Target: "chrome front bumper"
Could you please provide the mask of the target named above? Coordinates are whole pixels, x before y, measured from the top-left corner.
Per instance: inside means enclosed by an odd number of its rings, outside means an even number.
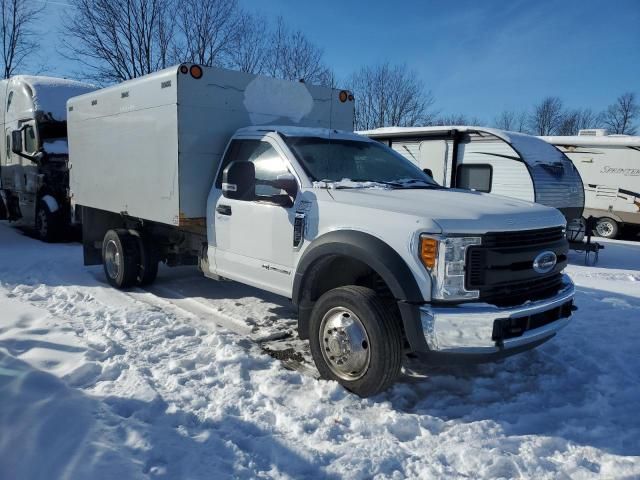
[[[500,308],[489,304],[468,303],[450,307],[434,307],[428,304],[420,307],[421,320],[427,344],[432,352],[459,354],[492,354],[518,348],[522,349],[530,344],[534,346],[549,338],[569,323],[570,319],[568,315],[536,328],[526,330],[520,335],[512,338],[494,339],[494,324],[497,320],[522,318],[556,309],[573,300],[575,288],[570,278],[564,274],[562,289],[553,297],[513,307]]]

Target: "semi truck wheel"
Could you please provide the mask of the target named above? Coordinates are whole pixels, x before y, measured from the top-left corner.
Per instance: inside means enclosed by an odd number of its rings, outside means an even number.
[[[613,239],[616,238],[619,232],[619,227],[618,223],[614,220],[607,217],[599,218],[596,224],[595,230],[598,236],[605,238]]]
[[[35,222],[36,233],[39,239],[46,242],[51,242],[57,239],[58,235],[60,232],[60,219],[58,214],[51,212],[47,203],[41,200],[39,200],[37,208]]]
[[[152,284],[156,279],[158,272],[159,260],[157,250],[149,240],[140,236],[137,238],[140,255],[140,263],[138,273],[136,279],[136,283],[140,286],[144,286]]]
[[[310,318],[310,346],[314,361],[322,377],[338,381],[344,387],[362,397],[366,397],[377,394],[392,385],[400,373],[402,357],[402,335],[398,320],[373,290],[357,286],[346,286],[333,289],[322,295],[315,305]]]
[[[129,231],[122,229],[108,230],[103,240],[102,253],[103,265],[105,274],[109,283],[116,288],[123,289],[130,287],[136,282],[139,271],[140,261],[140,254],[137,236],[132,235]]]

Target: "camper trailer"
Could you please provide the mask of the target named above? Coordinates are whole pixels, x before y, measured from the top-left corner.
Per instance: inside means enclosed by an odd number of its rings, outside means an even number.
[[[68,100],[72,199],[82,214],[84,264],[102,264],[107,279],[116,289],[153,283],[160,260],[169,265],[196,264],[207,278],[234,280],[289,298],[298,309],[298,336],[309,341],[312,356],[322,377],[335,380],[361,396],[372,395],[390,386],[399,375],[405,353],[431,362],[436,357],[469,361],[491,360],[533,348],[550,339],[568,323],[573,307],[574,286],[566,274],[568,243],[563,233],[566,220],[558,210],[522,201],[440,187],[417,166],[376,141],[352,133],[354,100],[349,92],[186,63]]]
[[[71,97],[95,90],[91,85],[63,79],[31,76],[16,76],[0,82],[0,92],[1,118],[4,134],[0,136],[0,219],[7,219],[34,230],[42,240],[53,240],[71,220],[68,192],[68,160],[66,114],[66,102]]]
[[[359,133],[384,143],[405,157],[418,165],[443,186],[496,194],[538,203],[560,209],[568,223],[580,221],[584,204],[584,194],[581,178],[568,158],[556,148],[533,136],[489,128],[465,126],[438,126],[411,128],[394,127],[382,128]]]
[[[578,136],[560,136],[540,137],[558,148],[569,157],[579,171],[584,183],[585,195],[585,217],[593,216],[598,219],[594,230],[600,237],[615,238],[624,225],[640,226],[640,136],[607,135],[606,130],[592,129],[580,131]]]

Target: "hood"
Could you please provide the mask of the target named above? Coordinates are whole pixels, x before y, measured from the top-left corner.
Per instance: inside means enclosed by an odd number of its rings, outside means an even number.
[[[441,228],[443,233],[460,233],[481,234],[493,231],[507,231],[526,230],[566,225],[566,221],[563,215],[556,209],[529,202],[502,196],[455,189],[388,189],[361,188],[357,189],[336,189],[329,191],[335,201],[347,205],[412,216],[433,221]]]

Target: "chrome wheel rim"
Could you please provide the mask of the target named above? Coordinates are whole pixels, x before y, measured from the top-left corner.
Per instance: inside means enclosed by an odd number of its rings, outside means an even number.
[[[120,270],[121,264],[121,257],[117,245],[114,240],[110,240],[107,244],[105,250],[105,263],[108,275],[113,279],[117,278]]]
[[[596,230],[600,236],[607,237],[611,235],[613,231],[613,225],[609,222],[602,222],[597,224],[596,229]]]
[[[324,360],[334,374],[341,379],[348,380],[356,380],[364,376],[370,366],[370,344],[367,332],[359,318],[350,310],[344,307],[335,307],[328,311],[324,316],[321,323],[319,335],[321,349]]]

